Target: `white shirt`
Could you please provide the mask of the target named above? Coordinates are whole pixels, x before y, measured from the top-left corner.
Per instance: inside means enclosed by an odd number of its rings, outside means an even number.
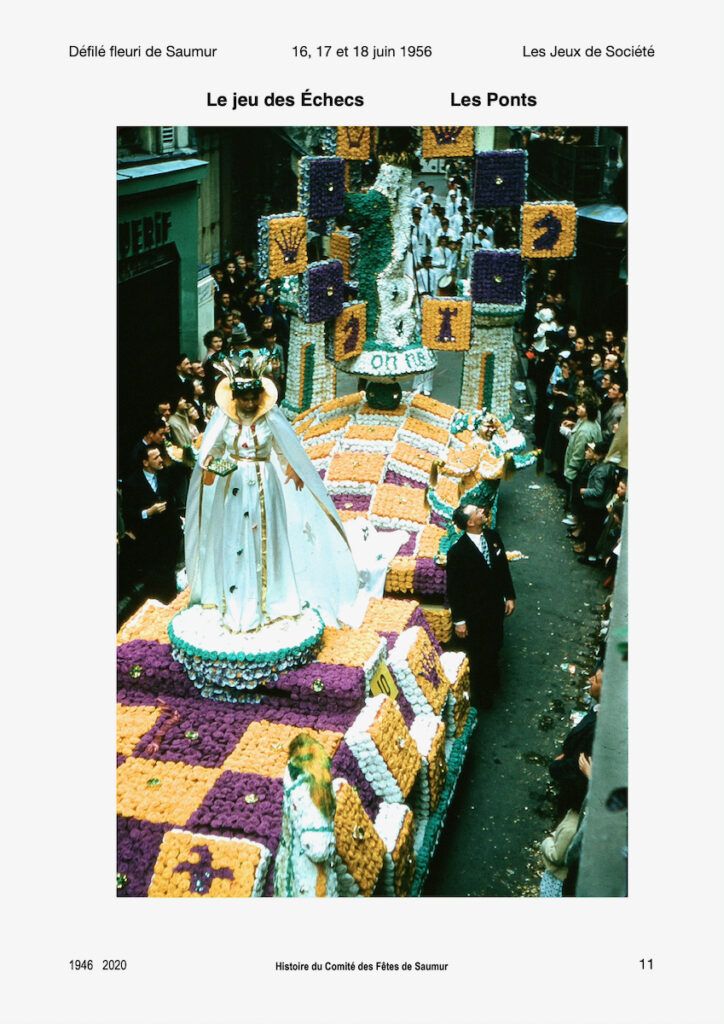
[[[158,482],[157,477],[155,473],[149,472],[144,469],[143,473],[146,479],[154,492],[154,493],[158,493]]]
[[[427,294],[434,296],[437,289],[437,283],[441,274],[440,270],[434,269],[432,267],[428,269],[424,268],[417,271],[416,275],[418,291],[421,294]]]
[[[141,471],[152,489],[156,495],[158,492],[158,483],[157,474],[149,472],[144,469]],[[141,518],[145,520],[148,518],[147,510],[141,510]]]
[[[450,237],[454,240],[459,240],[462,233],[463,219],[461,213],[455,213],[450,219],[449,231]]]
[[[448,271],[452,268],[453,262],[450,250],[442,246],[437,246],[432,249],[431,255],[434,268]]]

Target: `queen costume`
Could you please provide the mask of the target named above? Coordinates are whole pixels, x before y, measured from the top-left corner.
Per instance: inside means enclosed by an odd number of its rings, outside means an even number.
[[[234,633],[250,632],[280,619],[301,615],[306,605],[318,611],[326,625],[339,625],[353,606],[358,593],[358,573],[342,524],[321,480],[290,424],[275,406],[277,395],[272,381],[262,377],[263,392],[253,418],[240,418],[229,380],[223,379],[216,388],[217,407],[206,429],[187,497],[185,532],[186,564],[190,589],[190,604],[218,609],[223,627]],[[208,456],[230,460],[236,468],[223,477],[202,468]],[[300,491],[286,474],[292,470],[304,486]]]

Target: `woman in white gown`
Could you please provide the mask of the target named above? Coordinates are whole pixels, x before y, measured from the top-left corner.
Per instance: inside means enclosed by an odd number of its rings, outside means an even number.
[[[354,603],[358,590],[358,575],[343,526],[321,480],[291,426],[275,406],[277,395],[272,381],[260,375],[260,367],[246,367],[244,377],[230,366],[216,390],[217,407],[207,427],[188,493],[185,529],[186,564],[191,593],[190,603],[218,609],[223,625],[232,632],[248,632],[282,618],[300,615],[305,605],[318,610],[327,625],[336,625]],[[236,468],[224,477],[208,470],[217,458],[229,460]]]

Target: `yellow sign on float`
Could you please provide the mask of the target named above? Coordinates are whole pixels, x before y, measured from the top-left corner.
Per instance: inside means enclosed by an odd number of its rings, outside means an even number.
[[[370,692],[373,697],[381,693],[396,701],[399,691],[390,671],[385,662],[381,662],[374,674],[370,684]]]

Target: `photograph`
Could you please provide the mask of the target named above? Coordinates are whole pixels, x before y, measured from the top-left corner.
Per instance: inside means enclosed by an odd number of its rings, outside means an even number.
[[[500,897],[547,898],[628,897],[628,558],[629,458],[628,218],[629,128],[581,124],[496,126],[119,126],[116,130],[116,896],[121,897]]]

